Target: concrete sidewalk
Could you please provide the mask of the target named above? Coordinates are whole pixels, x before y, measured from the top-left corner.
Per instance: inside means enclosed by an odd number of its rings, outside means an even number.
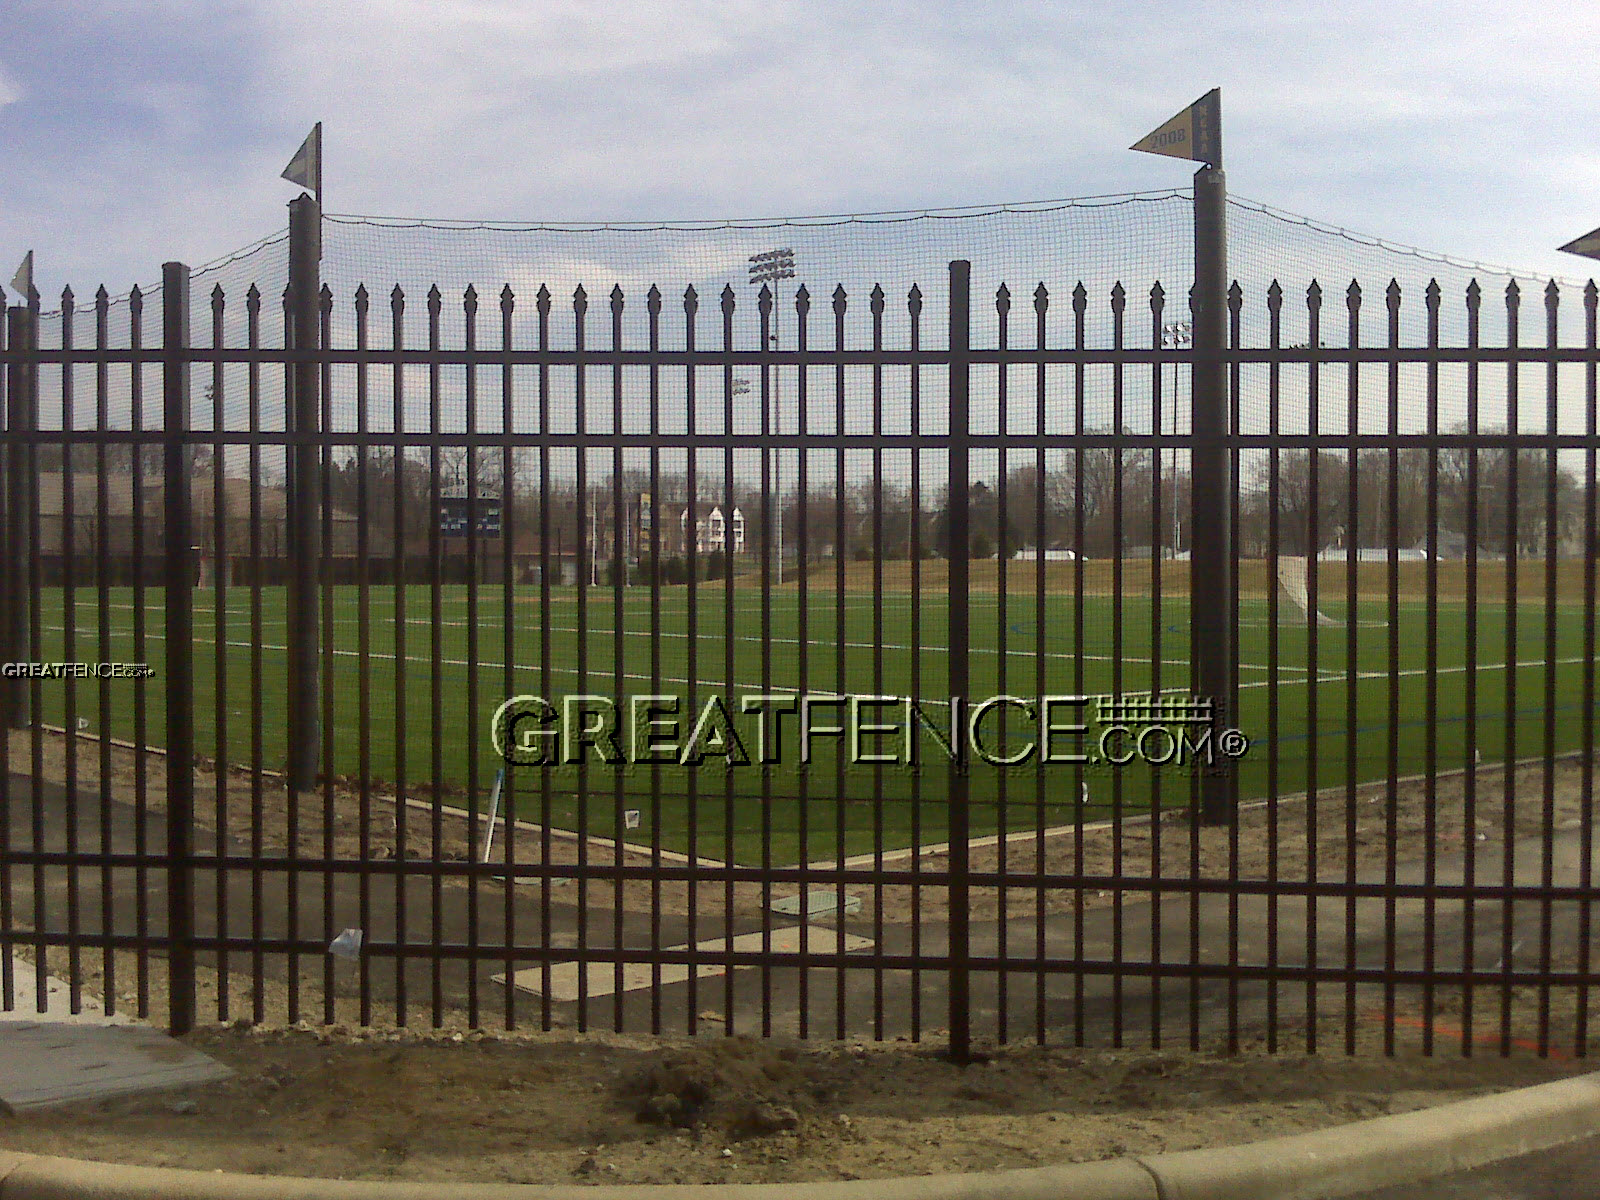
[[[10,1112],[218,1081],[233,1075],[228,1068],[150,1026],[120,1014],[107,1015],[95,999],[81,995],[77,1013],[72,1011],[70,989],[65,982],[45,976],[42,1007],[39,1001],[39,978],[31,964],[11,957],[14,1009],[0,1011],[0,1105]]]

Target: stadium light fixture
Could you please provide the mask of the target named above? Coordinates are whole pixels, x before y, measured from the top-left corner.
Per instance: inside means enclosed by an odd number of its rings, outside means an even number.
[[[786,247],[756,254],[749,257],[749,282],[753,287],[774,284],[779,280],[795,278],[795,259],[793,247]],[[783,524],[781,476],[778,457],[774,456],[773,488],[776,498],[776,550],[778,583],[783,581]],[[778,399],[778,373],[774,366],[770,375],[769,409],[767,426],[770,430],[777,423],[782,411]],[[777,308],[776,302],[772,311],[771,330],[768,339],[774,351],[779,346]]]

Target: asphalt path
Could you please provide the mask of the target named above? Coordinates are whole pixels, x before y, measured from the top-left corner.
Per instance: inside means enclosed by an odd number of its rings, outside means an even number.
[[[1266,982],[1229,975],[1239,965],[1270,963],[1289,971],[1304,965],[1452,969],[1471,956],[1478,969],[1537,962],[1543,944],[1569,949],[1579,935],[1576,903],[1486,902],[1474,906],[1469,936],[1460,901],[1320,898],[1309,911],[1304,897],[1211,893],[1136,900],[1083,913],[1080,932],[1074,916],[971,924],[971,952],[976,959],[1008,959],[1012,969],[972,973],[973,1036],[1074,1041],[1080,1030],[1088,1044],[1219,1046],[1232,1026],[1305,1013],[1308,984],[1289,978]],[[759,919],[727,926],[718,912],[700,912],[695,920],[591,907],[583,893],[609,887],[603,879],[551,887],[546,908],[538,884],[510,887],[487,879],[471,890],[449,884],[422,862],[374,864],[374,872],[209,867],[202,853],[193,878],[198,936],[265,940],[259,968],[282,982],[308,971],[338,997],[338,1020],[352,1020],[363,987],[378,1020],[403,1002],[410,1021],[427,1021],[434,1002],[463,1009],[474,1003],[485,1026],[503,1024],[507,989],[490,977],[571,958],[576,948],[648,950],[761,930]],[[850,968],[776,966],[738,969],[720,976],[549,1004],[550,1019],[570,1027],[689,1030],[709,1011],[735,1031],[891,1038],[940,1032],[949,1024],[946,979],[942,969],[871,968],[871,956],[944,955],[949,921],[933,895],[918,928],[847,919],[848,932],[875,941]],[[7,854],[0,876],[0,903],[15,921],[57,933],[161,936],[165,928],[165,869],[17,863]],[[65,852],[73,837],[80,852],[160,853],[166,845],[165,817],[84,791],[70,818],[63,788],[11,775],[6,825],[10,851]],[[1580,830],[1558,830],[1548,858],[1537,840],[1516,845],[1507,873],[1497,848],[1479,858],[1479,881],[1577,883],[1581,874]],[[1381,1021],[1381,989],[1317,983],[1318,1009]],[[329,957],[324,947],[344,928],[361,928],[370,951],[358,965]],[[812,952],[835,952],[836,928],[813,922],[805,936]],[[521,1022],[543,1017],[542,997],[518,992],[514,1006]],[[1442,856],[1433,875],[1441,885],[1462,879],[1460,856]],[[513,946],[511,955],[472,962],[476,946]],[[251,951],[237,947],[226,955],[232,969],[251,969]],[[1215,973],[1194,981],[1172,974],[1197,961]],[[1399,872],[1401,883],[1425,882],[1420,865]],[[1049,969],[1050,962],[1087,964],[1082,975]],[[797,922],[774,914],[768,928],[789,929]]]
[[[1600,1195],[1600,1136],[1548,1151],[1499,1161],[1480,1168],[1349,1197],[1348,1200],[1585,1200]]]

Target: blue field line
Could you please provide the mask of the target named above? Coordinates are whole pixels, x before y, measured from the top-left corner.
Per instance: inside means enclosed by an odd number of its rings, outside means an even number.
[[[1345,737],[1352,733],[1376,733],[1398,728],[1428,727],[1426,719],[1403,720],[1396,725],[1383,724],[1357,726],[1352,730],[1342,726],[1316,734],[1317,741],[1332,737]],[[1515,717],[1517,721],[1545,716],[1547,709],[1515,709]],[[1463,724],[1468,720],[1465,714],[1450,716],[1435,716],[1434,725]],[[1507,718],[1508,713],[1501,712],[1480,712],[1475,715],[1475,720],[1481,723]],[[1290,742],[1311,741],[1313,736],[1308,732],[1289,735],[1280,735],[1278,741],[1284,743]],[[1552,711],[1556,712],[1582,708],[1581,702],[1556,705]],[[1497,765],[1485,762],[1484,766]]]

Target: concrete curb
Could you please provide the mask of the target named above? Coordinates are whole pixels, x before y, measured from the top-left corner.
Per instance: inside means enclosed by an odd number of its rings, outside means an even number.
[[[1596,1073],[1443,1106],[1239,1146],[1165,1154],[1142,1160],[1160,1183],[1160,1200],[1318,1200],[1420,1180],[1552,1147],[1600,1133],[1600,1073]]]
[[[1600,1075],[1596,1073],[1430,1109],[1232,1147],[998,1172],[819,1183],[695,1185],[551,1185],[352,1181],[215,1173],[120,1165],[0,1151],[0,1200],[690,1200],[784,1200],[801,1195],[809,1200],[1321,1200],[1422,1179],[1549,1148],[1600,1132]]]

